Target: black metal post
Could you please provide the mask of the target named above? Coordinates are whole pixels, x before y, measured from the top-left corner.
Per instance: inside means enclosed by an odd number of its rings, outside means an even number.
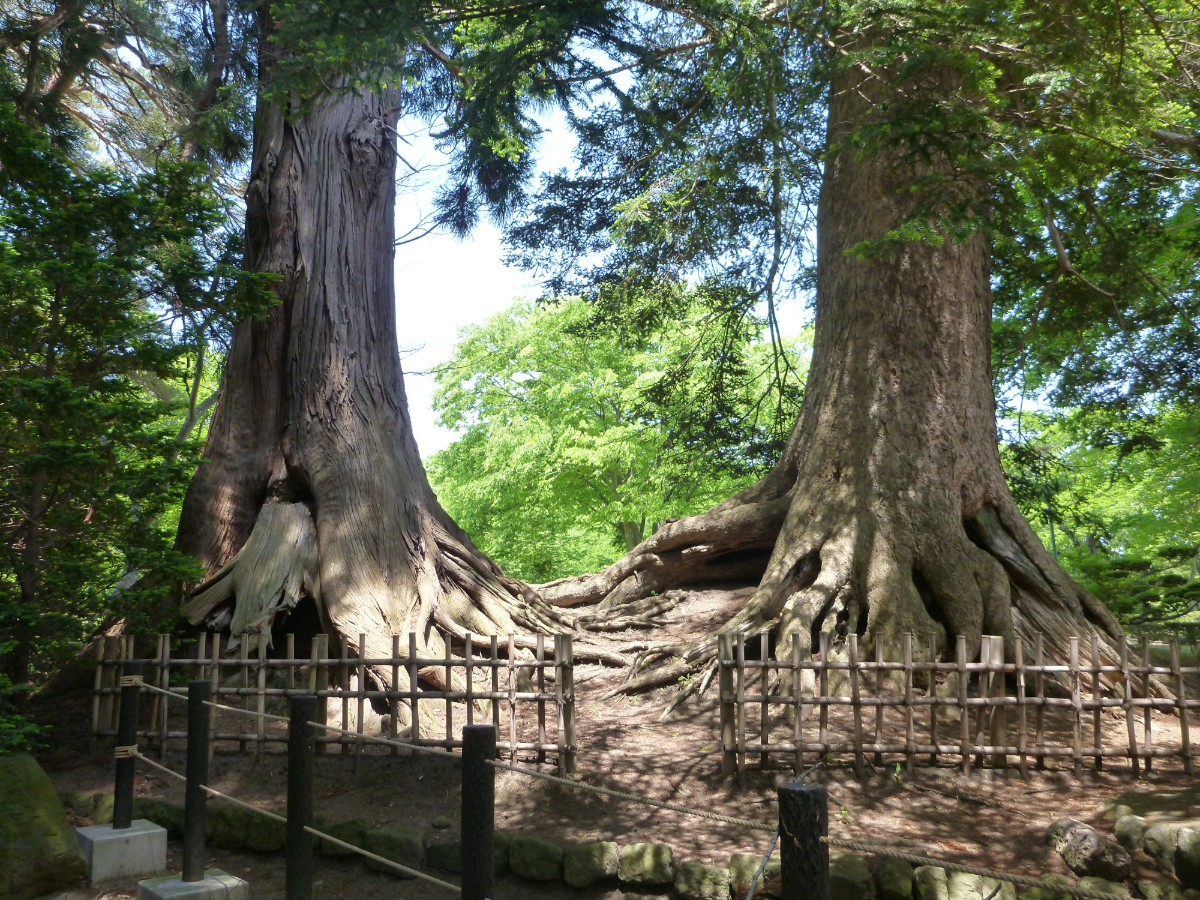
[[[494,725],[471,725],[463,727],[461,834],[462,900],[485,900],[493,895],[494,877],[494,768],[487,763],[496,757],[496,729]]]
[[[828,803],[825,786],[796,782],[778,788],[780,827],[782,893],[784,900],[830,900],[829,858],[828,845],[820,839],[828,834]]]
[[[204,879],[206,814],[207,795],[201,786],[207,783],[209,776],[208,746],[210,713],[205,704],[211,697],[211,682],[204,680],[193,680],[188,683],[188,736],[187,745],[182,882],[196,882]]]
[[[313,823],[313,789],[315,746],[315,727],[309,724],[315,719],[317,710],[317,697],[311,695],[291,696],[288,745],[287,852],[285,880],[285,900],[313,900],[313,836],[304,829]]]
[[[118,756],[115,767],[114,800],[112,826],[113,830],[130,828],[132,820],[133,794],[136,760],[131,756]],[[137,745],[137,728],[141,688],[137,685],[127,685],[120,688],[120,708],[117,739],[117,747],[132,747]],[[127,659],[124,663],[123,676],[138,676],[142,674],[143,662]]]

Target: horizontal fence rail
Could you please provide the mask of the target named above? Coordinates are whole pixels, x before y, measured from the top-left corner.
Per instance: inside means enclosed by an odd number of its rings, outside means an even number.
[[[744,773],[752,756],[765,768],[778,758],[800,773],[807,754],[823,757],[851,756],[859,778],[864,775],[868,756],[875,767],[902,764],[909,775],[918,766],[938,766],[940,757],[950,757],[968,774],[973,765],[1007,766],[1014,757],[1024,777],[1031,762],[1043,769],[1047,759],[1069,759],[1077,777],[1087,759],[1098,769],[1106,758],[1127,758],[1135,774],[1158,758],[1179,758],[1190,776],[1198,747],[1191,742],[1188,710],[1200,707],[1200,700],[1188,699],[1188,679],[1200,676],[1200,665],[1181,666],[1179,640],[1155,647],[1142,635],[1137,661],[1131,661],[1131,648],[1122,642],[1117,663],[1104,657],[1097,636],[1090,636],[1083,661],[1080,638],[1070,638],[1067,661],[1047,661],[1041,634],[1031,647],[1016,637],[1007,663],[1003,638],[984,635],[978,660],[967,661],[965,637],[957,637],[954,662],[938,661],[933,635],[927,639],[927,661],[914,660],[914,635],[907,635],[891,655],[880,643],[872,660],[860,657],[857,635],[849,635],[840,653],[831,653],[828,634],[822,634],[815,654],[806,635],[793,634],[791,659],[772,659],[766,633],[749,644],[725,633],[718,638],[722,767],[725,774]]]
[[[287,634],[282,657],[270,657],[266,642],[259,641],[252,657],[247,641],[241,641],[237,656],[222,655],[220,635],[203,634],[182,644],[174,656],[172,635],[158,634],[154,657],[136,657],[133,636],[107,637],[100,643],[93,690],[92,738],[116,736],[120,699],[119,674],[124,661],[141,659],[146,683],[183,696],[188,678],[210,681],[213,699],[258,714],[284,709],[290,696],[311,695],[318,697],[318,716],[335,728],[317,737],[319,753],[334,744],[358,757],[370,743],[363,735],[401,736],[415,745],[457,750],[463,746],[462,726],[491,723],[499,731],[498,750],[515,760],[518,751],[535,754],[539,763],[554,753],[560,772],[574,772],[575,699],[572,635],[490,637],[486,649],[474,647],[470,635],[452,651],[450,636],[442,635],[446,655],[436,658],[419,657],[417,634],[407,635],[407,654],[401,655],[401,635],[393,635],[390,656],[360,658],[345,639],[331,656],[327,634],[312,638],[309,656],[297,656],[295,635]],[[214,707],[209,737],[211,754],[219,746],[259,754],[287,742],[287,732],[260,715],[248,725],[238,716],[219,719]],[[184,718],[170,708],[167,698],[155,694],[137,733],[163,756],[173,741],[181,746],[188,733]],[[381,684],[379,672],[390,674],[389,683]],[[393,689],[407,678],[407,690]],[[410,724],[400,725],[406,714]]]

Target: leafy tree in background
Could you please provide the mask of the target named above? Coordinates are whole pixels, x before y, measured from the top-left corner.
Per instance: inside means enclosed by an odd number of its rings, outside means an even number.
[[[777,455],[798,402],[802,382],[793,376],[782,405],[773,397],[774,346],[763,339],[765,320],[741,316],[732,332],[703,291],[680,289],[669,311],[656,299],[653,331],[642,318],[632,325],[577,297],[542,306],[521,300],[481,325],[463,328],[452,359],[437,369],[439,389],[434,401],[442,425],[463,435],[427,461],[431,481],[448,511],[506,570],[528,581],[545,581],[596,570],[633,547],[666,520],[701,511],[766,472]],[[798,340],[786,346],[794,371],[807,367],[807,343]]]

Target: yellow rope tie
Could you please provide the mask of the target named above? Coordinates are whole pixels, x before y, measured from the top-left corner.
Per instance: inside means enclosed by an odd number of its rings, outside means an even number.
[[[118,684],[121,687],[130,687],[134,686],[143,687],[151,687],[145,684],[141,675],[124,675],[120,677]]]
[[[822,836],[821,840],[832,847],[840,847],[862,853],[898,859],[916,866],[929,866],[1010,883],[1027,887],[1038,887],[1084,900],[1111,900],[1113,895],[1096,892],[1072,886],[1054,884],[1030,877],[1010,874],[979,867],[907,853],[872,842]]]
[[[131,758],[139,756],[138,745],[114,746],[114,758],[118,759]]]

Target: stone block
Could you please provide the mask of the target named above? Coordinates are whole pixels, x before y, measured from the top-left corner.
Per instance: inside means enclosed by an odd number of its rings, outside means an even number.
[[[193,882],[183,882],[181,876],[170,876],[140,881],[137,886],[136,900],[250,900],[249,886],[247,882],[218,869],[210,869],[205,871],[203,880]]]
[[[952,872],[947,875],[948,900],[986,900],[990,898],[997,900],[1018,900],[1015,886],[1007,882],[998,882],[992,879],[958,872]]]
[[[86,862],[88,879],[93,883],[122,878],[160,873],[166,869],[167,831],[163,827],[143,819],[133,820],[129,828],[117,830],[110,825],[94,825],[75,829],[78,843]]]
[[[679,865],[673,882],[676,892],[686,900],[730,900],[730,873],[728,869],[704,865],[693,861],[685,861]]]
[[[509,844],[509,865],[515,874],[536,881],[558,881],[562,876],[565,853],[561,847],[551,842],[527,835],[514,835]]]
[[[619,864],[618,845],[614,842],[600,841],[567,848],[564,854],[564,879],[568,885],[578,888],[584,888],[600,880],[617,875]]]
[[[913,878],[914,884],[914,892],[917,900],[948,900],[948,883],[945,870],[937,867],[929,866],[922,866],[915,869]]]
[[[156,799],[135,797],[133,803],[133,818],[144,819],[161,826],[167,830],[169,838],[175,840],[182,840],[184,827],[184,810],[182,806]]]
[[[365,818],[357,818],[347,821],[329,824],[318,828],[332,837],[358,847],[364,847],[364,836],[370,828],[370,823]],[[354,852],[320,838],[317,842],[318,851],[323,855],[332,856],[344,856],[355,855]]]
[[[1085,890],[1126,900],[1132,900],[1132,894],[1124,884],[1114,882],[1095,876],[1087,876],[1082,878],[1077,882],[1076,887]]]
[[[366,831],[363,838],[363,848],[376,855],[413,869],[419,868],[423,855],[423,836],[420,831],[402,828],[390,828]],[[368,858],[365,862],[369,868],[385,872],[399,878],[410,878],[414,877]]]
[[[1193,888],[1200,889],[1200,830],[1189,827],[1182,827],[1176,832],[1175,873],[1184,888]]]
[[[91,812],[88,817],[92,820],[93,824],[99,825],[112,823],[114,807],[114,799],[112,794],[101,792],[93,793],[93,800]]]
[[[49,778],[29,753],[15,751],[0,754],[0,896],[8,900],[27,900],[71,885],[85,876],[85,862],[66,814]]]
[[[751,882],[762,862],[762,857],[751,854],[733,854],[730,859],[729,868],[733,898],[742,898],[748,894]],[[777,853],[771,857],[762,875],[758,879],[755,891],[757,895],[765,888],[765,884],[777,878],[781,870],[780,857]]]
[[[866,858],[859,854],[830,854],[830,892],[831,900],[875,900],[877,895],[875,882]]]
[[[1080,876],[1096,876],[1113,881],[1122,881],[1132,873],[1132,861],[1128,853],[1117,843],[1092,827],[1073,819],[1063,818],[1052,823],[1045,832],[1045,840],[1060,856],[1071,871]]]
[[[673,883],[676,869],[673,848],[667,845],[650,843],[638,843],[628,845],[621,850],[618,871],[620,879],[624,882],[637,885],[668,885]]]
[[[1153,858],[1160,869],[1168,874],[1174,874],[1175,864],[1175,851],[1177,844],[1177,834],[1179,830],[1179,826],[1169,823],[1158,823],[1147,829],[1143,838],[1143,848],[1146,853]]]
[[[1146,900],[1182,900],[1183,895],[1178,886],[1171,882],[1148,880],[1139,880],[1137,884],[1138,890]]]
[[[1025,887],[1018,891],[1019,900],[1071,900],[1068,895],[1054,889],[1055,885],[1069,886],[1069,880],[1064,876],[1056,874],[1050,874],[1044,876],[1040,879],[1046,886]]]
[[[1143,817],[1134,815],[1123,815],[1114,822],[1114,834],[1118,842],[1127,852],[1132,853],[1142,849],[1144,837],[1147,829],[1146,822]]]
[[[879,860],[878,864],[875,869],[875,880],[880,900],[912,900],[913,890],[913,867],[908,863],[898,859],[884,858]]]

